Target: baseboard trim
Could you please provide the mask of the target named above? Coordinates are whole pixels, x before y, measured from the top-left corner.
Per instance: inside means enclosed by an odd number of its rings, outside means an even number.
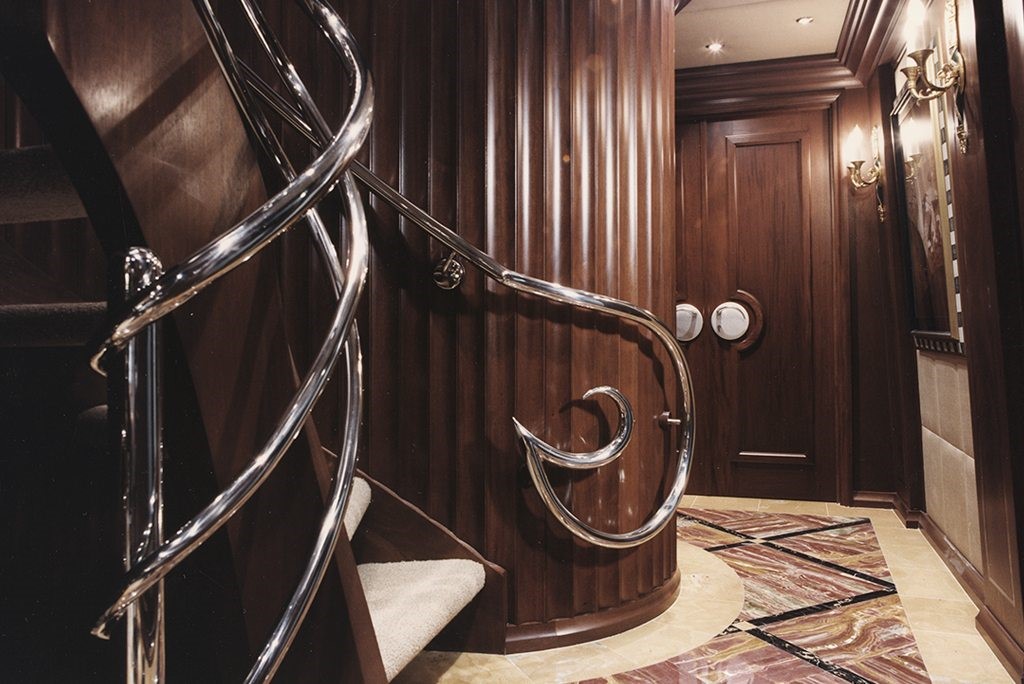
[[[979,605],[979,613],[976,618],[976,626],[980,634],[1015,681],[1019,682],[1024,681],[1024,650],[1005,629],[992,612],[985,605]]]
[[[922,512],[919,518],[921,530],[924,536],[974,602],[981,608],[983,603],[984,579],[982,575],[969,559],[959,550],[931,517],[926,512]]]
[[[921,529],[925,538],[936,551],[979,610],[975,620],[978,631],[1014,680],[1018,682],[1024,681],[1024,648],[1011,636],[984,602],[984,577],[970,561],[955,546],[948,537],[927,513],[921,513]]]
[[[921,518],[924,513],[919,510],[910,508],[903,499],[896,492],[878,491],[854,491],[852,499],[852,504],[859,507],[876,508],[889,508],[895,511],[905,526],[909,528],[919,528]]]

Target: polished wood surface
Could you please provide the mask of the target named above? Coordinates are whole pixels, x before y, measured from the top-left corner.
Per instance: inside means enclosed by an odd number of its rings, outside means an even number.
[[[842,352],[848,329],[845,315],[841,255],[845,248],[833,217],[828,111],[686,125],[682,128],[680,152],[684,209],[677,274],[677,299],[698,306],[707,317],[703,334],[688,345],[697,387],[698,413],[697,448],[702,455],[694,475],[694,492],[723,495],[802,499],[837,500],[837,464],[847,418],[842,414],[850,372]],[[750,330],[762,337],[756,343],[720,340],[712,330],[711,312],[721,303],[734,298],[739,289],[750,293],[761,302],[763,331]]]
[[[1020,172],[1024,158],[1014,154],[1024,148],[1018,121],[1022,108],[1019,76],[1022,72],[1020,45],[1021,10],[1019,1],[999,4],[963,0],[959,3],[961,49],[966,67],[968,129],[971,135],[969,153],[951,152],[954,200],[958,215],[957,247],[963,262],[960,273],[971,402],[971,409],[985,567],[984,602],[979,621],[1018,680],[1024,672],[1024,599],[1021,588],[1021,564],[1024,548],[1024,472],[1018,458],[1024,438],[1024,361],[1019,349],[1024,332],[1024,259],[1021,235],[1022,228]],[[1006,36],[1007,43],[992,36]]]
[[[148,244],[167,265],[175,264],[257,206],[266,197],[255,157],[190,2],[144,3],[112,1],[87,3],[67,2],[4,3],[1,9],[5,75],[34,113],[76,184],[101,242],[110,254],[133,244]],[[170,453],[169,470],[213,471],[218,490],[234,476],[260,446],[297,386],[285,335],[274,251],[248,261],[174,315],[174,325],[187,366],[178,367],[165,402],[171,428],[201,422],[197,438],[181,453]],[[192,642],[190,629],[168,629],[170,652],[179,672],[199,667],[209,657],[225,679],[239,679],[285,605],[304,563],[323,507],[311,459],[322,459],[315,430],[306,430],[308,444],[300,440],[253,500],[227,525],[231,551],[226,593],[235,595],[236,627],[244,627],[239,653],[193,657],[179,645]],[[302,630],[280,676],[319,681],[361,677],[339,653],[356,649],[346,624],[340,573],[330,572],[312,609],[309,627]],[[168,529],[175,529],[206,501],[168,488]],[[343,581],[358,581],[352,563],[346,575],[342,548],[338,567]],[[174,392],[177,380],[190,374],[194,391]],[[230,635],[220,635],[206,645],[227,641]],[[199,414],[188,412],[195,400]]]
[[[377,92],[374,125],[364,158],[373,170],[494,257],[524,273],[632,300],[670,320],[674,207],[672,187],[672,2],[647,0],[587,3],[525,1],[340,3],[373,71]],[[376,199],[370,199],[374,254],[368,293],[361,320],[367,332],[367,416],[364,469],[509,572],[509,624],[545,623],[599,612],[613,624],[616,610],[661,588],[676,573],[671,530],[638,550],[608,552],[575,542],[544,509],[528,477],[511,421],[513,415],[552,444],[582,452],[607,441],[616,420],[607,402],[578,400],[589,387],[608,383],[619,387],[634,403],[639,422],[633,443],[618,463],[593,474],[552,473],[559,490],[581,517],[606,530],[635,528],[662,499],[673,469],[666,438],[652,418],[676,403],[666,361],[631,327],[505,292],[471,269],[460,289],[445,293],[432,285],[429,272],[446,252]]]
[[[894,505],[908,522],[915,523],[917,512],[924,507],[923,476],[916,356],[909,336],[907,303],[909,296],[904,268],[905,242],[901,237],[897,212],[901,199],[893,154],[891,122],[888,114],[894,100],[892,79],[885,76],[891,65],[884,66],[871,78],[865,88],[847,90],[837,103],[836,146],[838,150],[855,125],[867,132],[877,125],[883,138],[883,193],[886,221],[879,221],[875,188],[856,190],[849,181],[846,160],[837,157],[834,168],[838,180],[838,213],[848,232],[851,300],[852,392],[852,466],[849,496],[859,505]]]

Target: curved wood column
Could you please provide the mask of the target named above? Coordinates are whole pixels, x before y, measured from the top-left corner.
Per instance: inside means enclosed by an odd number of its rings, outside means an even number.
[[[367,332],[367,423],[364,467],[509,572],[509,649],[520,650],[561,645],[620,631],[664,610],[678,588],[673,529],[633,551],[609,551],[576,542],[545,510],[526,471],[523,453],[512,428],[512,415],[555,446],[586,452],[607,441],[615,428],[616,409],[608,400],[580,401],[593,385],[615,385],[632,400],[638,422],[632,444],[618,462],[592,473],[551,475],[577,515],[601,529],[635,529],[660,504],[675,472],[672,446],[654,417],[677,404],[670,366],[645,336],[614,321],[509,293],[471,271],[460,288],[447,293],[431,285],[430,272],[444,250],[373,199],[374,259],[364,317]],[[378,174],[505,264],[528,274],[633,301],[670,320],[674,276],[673,113],[673,4],[671,0],[606,0],[584,3],[567,0],[410,1],[383,3],[354,0],[342,6],[372,67],[377,93],[375,120],[365,159]]]

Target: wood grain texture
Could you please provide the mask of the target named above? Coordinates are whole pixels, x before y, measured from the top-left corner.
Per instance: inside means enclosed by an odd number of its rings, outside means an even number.
[[[923,508],[923,487],[915,356],[906,318],[907,284],[902,267],[904,246],[898,227],[899,188],[890,145],[885,146],[883,185],[887,209],[886,223],[879,222],[874,190],[855,190],[849,182],[843,159],[836,159],[836,175],[840,180],[838,196],[840,216],[849,232],[853,392],[851,409],[853,428],[851,487],[853,491],[896,492],[910,511]],[[881,92],[885,66],[870,80],[867,88],[847,90],[837,104],[837,144],[858,124],[864,132],[878,125],[884,142],[893,140],[888,112],[892,102],[892,92]]]
[[[367,160],[373,170],[474,243],[517,271],[632,300],[668,319],[671,303],[663,284],[672,274],[672,163],[671,3],[666,1],[575,3],[562,1],[338,3],[368,57],[378,92]],[[374,251],[367,303],[361,315],[367,330],[367,419],[363,468],[509,572],[509,623],[543,623],[607,609],[603,614],[614,623],[615,610],[664,586],[676,571],[670,533],[630,553],[599,551],[573,541],[545,511],[527,475],[510,419],[515,415],[545,439],[563,448],[591,450],[609,438],[615,417],[609,404],[578,399],[591,385],[615,384],[630,397],[641,420],[633,444],[620,462],[592,475],[552,473],[552,479],[577,513],[601,529],[635,528],[660,502],[673,469],[665,437],[652,418],[677,401],[665,391],[669,366],[646,338],[630,327],[504,291],[471,269],[459,290],[443,293],[430,283],[429,274],[443,250],[377,200],[370,200]]]
[[[849,333],[844,308],[841,230],[833,219],[828,112],[817,111],[687,125],[682,128],[680,150],[684,212],[680,231],[683,250],[677,270],[677,299],[696,305],[708,314],[741,289],[753,294],[763,305],[762,338],[748,347],[719,339],[710,330],[689,345],[699,403],[697,449],[708,456],[696,465],[694,491],[721,495],[835,500],[847,418],[843,414],[850,374],[842,342]]]
[[[968,154],[951,151],[954,203],[958,216],[957,246],[963,263],[960,273],[971,400],[971,409],[985,565],[985,605],[1017,647],[1003,652],[1018,680],[1022,676],[1021,647],[1024,643],[1024,599],[1021,588],[1021,562],[1024,543],[1024,473],[1016,457],[1024,436],[1024,361],[1019,346],[1024,332],[1024,293],[1019,285],[1024,274],[1020,171],[1024,160],[1014,154],[1021,149],[1021,133],[1013,118],[1022,112],[1018,83],[1010,78],[1021,74],[1019,43],[1008,53],[1008,43],[991,36],[1019,40],[1021,4],[963,1],[959,3],[961,49],[966,67],[968,129],[971,137]]]

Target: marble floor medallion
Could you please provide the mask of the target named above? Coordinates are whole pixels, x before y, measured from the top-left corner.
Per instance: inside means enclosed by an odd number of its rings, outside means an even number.
[[[744,605],[734,622],[706,643],[657,664],[585,681],[589,684],[609,683],[716,682],[743,683],[807,682],[910,683],[931,682],[869,519],[865,518],[745,511],[681,509],[676,530],[679,540],[710,552],[730,566],[743,581]]]

